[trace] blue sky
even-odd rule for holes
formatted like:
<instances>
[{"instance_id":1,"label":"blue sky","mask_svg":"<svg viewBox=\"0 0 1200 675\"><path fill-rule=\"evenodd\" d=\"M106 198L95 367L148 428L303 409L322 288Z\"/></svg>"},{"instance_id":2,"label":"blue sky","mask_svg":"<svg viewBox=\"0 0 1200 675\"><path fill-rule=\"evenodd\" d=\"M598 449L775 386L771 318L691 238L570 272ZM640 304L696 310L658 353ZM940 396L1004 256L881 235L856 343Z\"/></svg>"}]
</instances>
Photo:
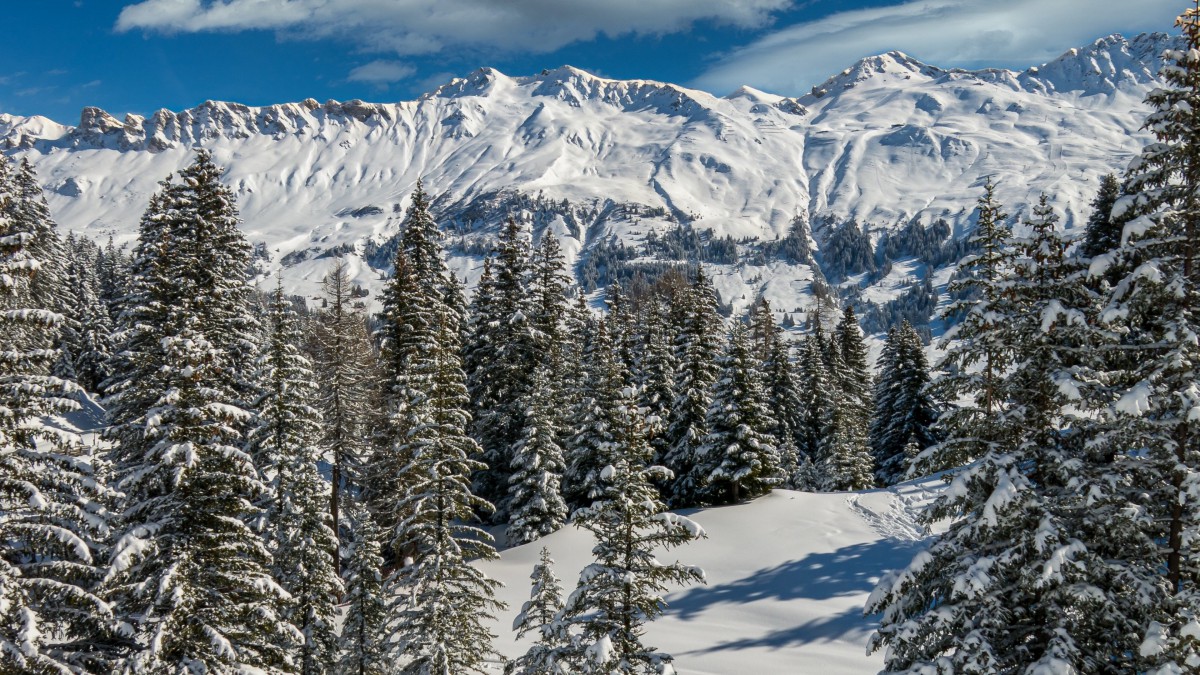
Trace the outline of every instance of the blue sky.
<instances>
[{"instance_id":1,"label":"blue sky","mask_svg":"<svg viewBox=\"0 0 1200 675\"><path fill-rule=\"evenodd\" d=\"M743 84L786 95L798 95L863 56L899 49L936 66L1024 68L1110 33L1169 29L1186 0L717 0L37 0L5 6L6 39L0 55L0 112L43 116L74 124L83 105L96 105L116 114L188 108L210 98L257 105L313 99L409 100L449 79L486 65L516 76L568 64L610 77L656 79L688 85L723 94Z\"/></svg>"}]
</instances>

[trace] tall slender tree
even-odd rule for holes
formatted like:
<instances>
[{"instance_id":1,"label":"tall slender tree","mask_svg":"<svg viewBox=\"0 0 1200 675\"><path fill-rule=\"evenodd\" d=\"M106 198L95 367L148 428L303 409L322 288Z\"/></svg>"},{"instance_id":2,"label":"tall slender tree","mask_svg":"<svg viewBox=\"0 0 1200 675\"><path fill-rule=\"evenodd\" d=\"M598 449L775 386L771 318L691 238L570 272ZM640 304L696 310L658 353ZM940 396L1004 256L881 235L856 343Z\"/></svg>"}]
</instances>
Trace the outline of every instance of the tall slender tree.
<instances>
[{"instance_id":1,"label":"tall slender tree","mask_svg":"<svg viewBox=\"0 0 1200 675\"><path fill-rule=\"evenodd\" d=\"M505 669L506 675L561 675L560 661L569 644L562 622L557 619L564 603L562 587L553 570L553 560L548 549L543 547L540 553L539 561L534 567L531 578L530 600L526 601L514 622L514 628L519 638L531 632L537 632L537 641L521 656L509 662Z\"/></svg>"},{"instance_id":2,"label":"tall slender tree","mask_svg":"<svg viewBox=\"0 0 1200 675\"><path fill-rule=\"evenodd\" d=\"M561 486L565 466L562 449L557 442L554 392L550 385L550 375L546 366L537 366L531 381L531 388L524 403L525 418L521 436L513 452L509 493L508 497L511 513L507 530L507 538L510 545L525 544L558 530L565 523L568 513Z\"/></svg>"},{"instance_id":3,"label":"tall slender tree","mask_svg":"<svg viewBox=\"0 0 1200 675\"><path fill-rule=\"evenodd\" d=\"M339 638L340 654L336 671L348 675L387 675L391 665L386 654L386 638L387 606L384 595L382 572L383 562L379 542L382 536L367 509L357 502L349 501L346 514L351 534L347 547L347 556L343 571L346 611Z\"/></svg>"},{"instance_id":4,"label":"tall slender tree","mask_svg":"<svg viewBox=\"0 0 1200 675\"><path fill-rule=\"evenodd\" d=\"M259 516L258 501L267 490L244 448L245 431L257 417L243 406L253 392L248 378L257 324L248 307L252 290L247 279L251 251L239 232L232 193L219 182L220 171L203 150L176 180L163 181L143 217L135 257L131 292L125 303L120 355L107 402L118 489L126 495L106 590L142 648L130 661L131 669L152 672L222 671L239 669L292 670L292 649L301 635L283 616L288 595L271 577L272 554L247 522Z\"/></svg>"}]
</instances>

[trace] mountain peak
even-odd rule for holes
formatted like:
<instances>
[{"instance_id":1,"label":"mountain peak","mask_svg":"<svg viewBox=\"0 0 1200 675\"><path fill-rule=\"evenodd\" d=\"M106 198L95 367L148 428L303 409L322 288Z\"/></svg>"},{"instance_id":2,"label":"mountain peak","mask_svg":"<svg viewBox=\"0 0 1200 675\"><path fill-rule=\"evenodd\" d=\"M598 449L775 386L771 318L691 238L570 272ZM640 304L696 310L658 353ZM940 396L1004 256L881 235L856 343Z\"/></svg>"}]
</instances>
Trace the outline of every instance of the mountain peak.
<instances>
[{"instance_id":1,"label":"mountain peak","mask_svg":"<svg viewBox=\"0 0 1200 675\"><path fill-rule=\"evenodd\" d=\"M1156 80L1161 62L1160 57L1163 51L1179 44L1182 38L1164 33L1142 33L1130 39L1116 33L1098 39L1083 48L1072 48L1048 63L1027 69L1018 76L1024 89L1042 93L1076 91L1084 95L1113 93L1119 90L1146 85Z\"/></svg>"}]
</instances>

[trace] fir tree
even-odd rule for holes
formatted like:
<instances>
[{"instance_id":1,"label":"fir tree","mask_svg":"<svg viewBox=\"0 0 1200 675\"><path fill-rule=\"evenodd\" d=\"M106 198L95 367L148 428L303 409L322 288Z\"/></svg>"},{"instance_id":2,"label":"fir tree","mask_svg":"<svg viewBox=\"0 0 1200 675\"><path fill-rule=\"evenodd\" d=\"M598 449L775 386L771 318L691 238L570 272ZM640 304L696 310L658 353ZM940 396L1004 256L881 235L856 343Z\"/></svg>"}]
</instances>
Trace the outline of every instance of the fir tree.
<instances>
[{"instance_id":1,"label":"fir tree","mask_svg":"<svg viewBox=\"0 0 1200 675\"><path fill-rule=\"evenodd\" d=\"M640 416L631 399L623 399L609 415L615 422L614 439L595 487L596 501L576 513L574 521L595 536L594 562L581 572L578 587L568 598L557 622L578 630L569 646L559 651L563 660L573 664L581 673L661 673L672 658L642 643L644 624L660 615L665 605L661 596L667 585L703 581L703 571L677 562L664 565L655 555L662 548L670 549L706 535L701 528L689 519L667 512L650 483L651 476L664 470L660 467L646 467L650 452L642 433Z\"/></svg>"},{"instance_id":2,"label":"fir tree","mask_svg":"<svg viewBox=\"0 0 1200 675\"><path fill-rule=\"evenodd\" d=\"M48 266L30 245L38 231L32 222L9 217L14 191L7 161L0 157L0 343L6 345L0 353L0 543L0 671L18 673L102 672L112 669L112 652L104 648L116 638L117 621L110 605L93 592L102 574L97 558L108 533L108 514L104 505L113 496L98 483L95 470L76 435L45 426L40 418L75 409L76 384L47 374L56 353L47 347L45 338L62 319L60 314L38 303L39 295L30 291L35 279Z\"/></svg>"},{"instance_id":3,"label":"fir tree","mask_svg":"<svg viewBox=\"0 0 1200 675\"><path fill-rule=\"evenodd\" d=\"M669 450L663 463L675 476L670 501L673 507L685 507L697 505L701 486L689 470L696 460L698 450L708 432L706 425L707 412L711 404L711 390L719 375L717 360L720 354L723 323L717 311L717 299L711 283L699 266L692 285L677 302L675 353L678 366L676 374L675 397L668 428Z\"/></svg>"},{"instance_id":4,"label":"fir tree","mask_svg":"<svg viewBox=\"0 0 1200 675\"><path fill-rule=\"evenodd\" d=\"M757 365L752 357L747 329L739 323L731 331L728 345L721 361L722 372L714 388L715 395L709 409L706 424L708 431L692 471L698 474L697 481L704 485L703 498L707 503L735 503L764 494L780 482L778 457L769 432L771 421Z\"/></svg>"},{"instance_id":5,"label":"fir tree","mask_svg":"<svg viewBox=\"0 0 1200 675\"><path fill-rule=\"evenodd\" d=\"M508 543L513 546L528 543L560 529L566 520L567 510L561 491L562 475L565 469L562 449L557 442L554 420L555 401L548 371L545 366L539 366L534 372L525 403L525 420L521 437L514 448L508 500L511 514L507 531Z\"/></svg>"},{"instance_id":6,"label":"fir tree","mask_svg":"<svg viewBox=\"0 0 1200 675\"><path fill-rule=\"evenodd\" d=\"M114 327L107 309L100 296L100 287L94 266L94 257L91 243L68 236L65 249L67 254L66 277L70 298L67 311L68 319L64 324L60 345L61 354L57 367L58 373L75 380L86 392L99 393L102 384L111 374L110 363L112 359Z\"/></svg>"},{"instance_id":7,"label":"fir tree","mask_svg":"<svg viewBox=\"0 0 1200 675\"><path fill-rule=\"evenodd\" d=\"M834 415L834 435L824 467L826 489L838 491L866 489L874 483L874 464L869 445L869 429L872 406L872 390L866 348L852 308L848 305L837 327L831 360L834 365L831 378L839 393Z\"/></svg>"},{"instance_id":8,"label":"fir tree","mask_svg":"<svg viewBox=\"0 0 1200 675\"><path fill-rule=\"evenodd\" d=\"M923 451L914 459L912 470L921 475L964 465L1007 441L998 422L1001 417L1004 397L1002 390L1004 374L1011 363L1012 345L1004 342L1001 328L1012 319L1013 309L1008 290L1014 255L1007 216L995 198L995 186L989 180L978 203L978 223L971 240L979 252L960 261L950 292L961 297L946 310L948 317L962 313L962 320L942 338L947 350L939 366L939 375L932 385L935 398L952 402L965 398L969 401L949 410L938 419L943 438L940 443Z\"/></svg>"},{"instance_id":9,"label":"fir tree","mask_svg":"<svg viewBox=\"0 0 1200 675\"><path fill-rule=\"evenodd\" d=\"M536 630L538 638L525 654L506 664L505 675L559 675L563 672L558 663L568 643L563 627L557 617L563 606L563 589L553 570L554 563L547 548L543 547L540 553L539 562L534 567L531 577L532 582L529 600L525 602L513 624L518 638Z\"/></svg>"},{"instance_id":10,"label":"fir tree","mask_svg":"<svg viewBox=\"0 0 1200 675\"><path fill-rule=\"evenodd\" d=\"M118 489L124 493L123 514L106 589L122 616L132 623L141 651L131 659L130 668L153 672L239 669L291 670L291 648L299 639L298 631L282 616L288 594L270 578L271 554L247 523L260 514L255 504L266 490L249 455L242 450L244 431L255 419L240 403L250 392L246 367L255 350L250 335L256 324L248 309L251 290L246 278L251 252L239 233L232 193L218 182L219 171L203 151L176 181L165 180L142 219L130 293L124 312L119 368L107 399Z\"/></svg>"},{"instance_id":11,"label":"fir tree","mask_svg":"<svg viewBox=\"0 0 1200 675\"><path fill-rule=\"evenodd\" d=\"M260 424L250 435L252 457L261 458L259 470L270 469L274 473L268 517L276 578L290 595L284 614L303 636L297 655L298 672L313 675L330 671L337 659L336 604L343 588L334 565L337 543L328 510L329 488L318 472L317 461L320 456L321 418L315 406L316 390L311 366L299 349L300 334L296 316L280 286L275 292L269 314L271 337L260 358L259 379L267 392L258 404Z\"/></svg>"},{"instance_id":12,"label":"fir tree","mask_svg":"<svg viewBox=\"0 0 1200 675\"><path fill-rule=\"evenodd\" d=\"M835 439L835 419L837 403L834 394L833 386L826 367L825 351L819 334L813 333L805 339L799 364L799 388L802 393L803 409L803 425L801 433L800 456L807 459L819 468L823 467L830 454L830 447Z\"/></svg>"},{"instance_id":13,"label":"fir tree","mask_svg":"<svg viewBox=\"0 0 1200 675\"><path fill-rule=\"evenodd\" d=\"M379 542L382 536L367 510L351 500L346 513L352 535L347 545L347 554L343 572L346 612L339 639L340 654L336 672L348 675L388 675L391 663L386 656L386 639L387 605L384 597L382 573L383 559L380 553Z\"/></svg>"},{"instance_id":14,"label":"fir tree","mask_svg":"<svg viewBox=\"0 0 1200 675\"><path fill-rule=\"evenodd\" d=\"M669 451L667 428L673 402L676 362L671 342L671 328L668 305L660 298L655 298L645 304L643 316L644 329L636 360L637 364L636 378L640 396L639 405L645 411L647 436L656 460L661 461Z\"/></svg>"}]
</instances>

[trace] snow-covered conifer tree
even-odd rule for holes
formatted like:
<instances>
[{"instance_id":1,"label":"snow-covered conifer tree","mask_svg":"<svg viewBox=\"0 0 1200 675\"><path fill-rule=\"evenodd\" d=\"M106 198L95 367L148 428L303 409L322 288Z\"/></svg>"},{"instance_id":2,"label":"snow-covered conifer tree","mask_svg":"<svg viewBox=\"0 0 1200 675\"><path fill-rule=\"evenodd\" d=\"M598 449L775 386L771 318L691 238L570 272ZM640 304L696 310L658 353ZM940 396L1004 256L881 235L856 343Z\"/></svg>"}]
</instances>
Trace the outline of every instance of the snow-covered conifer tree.
<instances>
[{"instance_id":1,"label":"snow-covered conifer tree","mask_svg":"<svg viewBox=\"0 0 1200 675\"><path fill-rule=\"evenodd\" d=\"M78 388L73 382L47 374L56 354L45 338L63 318L49 307L37 305L47 297L31 292L31 284L47 265L30 246L38 229L27 219L11 219L11 201L17 197L7 160L0 157L0 343L5 347L0 352L0 673L40 673L103 672L115 667L111 659L118 625L110 605L93 592L103 573L98 557L109 533L106 506L113 496L98 482L92 460L85 455L79 436L45 425L42 418L75 409Z\"/></svg>"},{"instance_id":2,"label":"snow-covered conifer tree","mask_svg":"<svg viewBox=\"0 0 1200 675\"><path fill-rule=\"evenodd\" d=\"M677 301L675 351L677 365L674 400L668 427L669 450L663 464L676 476L671 491L671 504L677 508L697 505L701 487L689 470L696 460L697 452L707 434L706 419L711 400L711 390L719 375L718 359L722 345L723 323L717 309L717 298L711 282L701 267L697 267L694 281Z\"/></svg>"},{"instance_id":3,"label":"snow-covered conifer tree","mask_svg":"<svg viewBox=\"0 0 1200 675\"><path fill-rule=\"evenodd\" d=\"M558 621L558 614L564 605L562 585L553 570L553 560L548 549L544 547L530 577L532 581L529 600L525 602L513 624L518 638L536 630L538 638L525 654L509 662L505 670L506 675L560 675L563 671L558 660L563 657L569 644L562 622Z\"/></svg>"},{"instance_id":4,"label":"snow-covered conifer tree","mask_svg":"<svg viewBox=\"0 0 1200 675\"><path fill-rule=\"evenodd\" d=\"M388 675L391 664L386 655L386 642L387 604L384 596L382 572L383 563L379 543L382 535L365 507L348 499L346 515L351 533L347 546L347 555L343 570L345 615L339 638L340 653L336 672L348 675Z\"/></svg>"},{"instance_id":5,"label":"snow-covered conifer tree","mask_svg":"<svg viewBox=\"0 0 1200 675\"><path fill-rule=\"evenodd\" d=\"M563 484L564 493L574 510L588 505L596 498L599 475L606 465L615 439L615 420L613 416L623 395L625 380L624 369L616 357L608 334L606 321L599 321L585 353L587 379L583 386L574 417L574 435L569 445Z\"/></svg>"},{"instance_id":6,"label":"snow-covered conifer tree","mask_svg":"<svg viewBox=\"0 0 1200 675\"><path fill-rule=\"evenodd\" d=\"M239 232L232 193L218 182L219 170L204 151L174 180L164 180L143 217L134 263L131 292L124 304L121 346L107 400L117 487L125 497L106 591L125 620L132 622L140 651L131 658L129 667L149 672L214 671L243 669L292 670L292 650L300 634L282 615L288 595L270 576L271 554L247 522L260 514L255 504L266 490L248 453L243 450L245 431L256 419L240 402L253 392L247 384L255 323L248 306L252 290L247 280L251 251Z\"/></svg>"},{"instance_id":7,"label":"snow-covered conifer tree","mask_svg":"<svg viewBox=\"0 0 1200 675\"><path fill-rule=\"evenodd\" d=\"M319 474L317 464L321 454L321 417L314 405L317 391L309 361L299 350L300 335L297 317L280 285L273 296L268 315L270 338L260 358L258 379L266 392L258 404L260 424L250 435L250 450L261 471L268 470L272 493L268 500L268 536L274 558L275 577L290 595L284 614L304 637L295 654L299 674L316 675L332 670L337 658L336 605L343 589L333 559L338 544L328 510L330 488Z\"/></svg>"},{"instance_id":8,"label":"snow-covered conifer tree","mask_svg":"<svg viewBox=\"0 0 1200 675\"><path fill-rule=\"evenodd\" d=\"M670 665L671 657L643 644L644 624L660 615L665 605L661 595L668 585L704 581L703 571L678 562L664 563L656 556L661 549L670 549L704 536L703 529L687 518L666 511L649 479L663 468L645 466L651 452L642 433L640 416L631 397L618 401L616 409L609 414L616 422L606 464L598 477L593 504L576 512L574 521L595 536L594 562L580 573L579 585L569 596L557 621L576 631L569 646L560 651L561 657L583 674L658 674Z\"/></svg>"},{"instance_id":9,"label":"snow-covered conifer tree","mask_svg":"<svg viewBox=\"0 0 1200 675\"><path fill-rule=\"evenodd\" d=\"M928 365L921 338L908 322L904 321L901 326L890 331L880 361L880 372L875 389L875 410L871 430L871 446L875 461L877 482L882 485L890 485L903 480L914 457L937 441L933 427L937 417L937 410L928 388L930 380Z\"/></svg>"},{"instance_id":10,"label":"snow-covered conifer tree","mask_svg":"<svg viewBox=\"0 0 1200 675\"><path fill-rule=\"evenodd\" d=\"M736 503L744 499L760 496L782 482L774 441L769 432L773 420L766 406L766 393L763 388L757 363L753 357L746 327L739 323L732 328L726 350L720 362L721 374L714 387L714 396L708 412L706 426L709 430L697 454L697 462L692 468L703 488L701 499L708 504Z\"/></svg>"},{"instance_id":11,"label":"snow-covered conifer tree","mask_svg":"<svg viewBox=\"0 0 1200 675\"><path fill-rule=\"evenodd\" d=\"M563 499L561 485L565 467L562 448L557 443L554 389L550 385L550 374L546 366L538 366L531 379L531 387L524 404L525 419L521 436L513 450L509 494L510 516L507 532L508 543L513 546L528 543L557 530L566 522L567 506Z\"/></svg>"},{"instance_id":12,"label":"snow-covered conifer tree","mask_svg":"<svg viewBox=\"0 0 1200 675\"><path fill-rule=\"evenodd\" d=\"M943 413L938 421L943 437L941 442L921 452L913 461L911 471L922 475L963 465L982 456L999 444L1007 442L999 426L1004 398L1002 387L1005 373L1011 362L1013 345L1005 343L1001 329L1012 318L1013 310L1008 294L1014 255L1007 217L995 196L995 185L988 179L978 203L978 222L971 240L979 251L961 260L949 290L959 298L946 309L946 316L962 314L961 321L942 338L947 350L938 368L939 374L932 386L936 398L947 401L967 400Z\"/></svg>"}]
</instances>

